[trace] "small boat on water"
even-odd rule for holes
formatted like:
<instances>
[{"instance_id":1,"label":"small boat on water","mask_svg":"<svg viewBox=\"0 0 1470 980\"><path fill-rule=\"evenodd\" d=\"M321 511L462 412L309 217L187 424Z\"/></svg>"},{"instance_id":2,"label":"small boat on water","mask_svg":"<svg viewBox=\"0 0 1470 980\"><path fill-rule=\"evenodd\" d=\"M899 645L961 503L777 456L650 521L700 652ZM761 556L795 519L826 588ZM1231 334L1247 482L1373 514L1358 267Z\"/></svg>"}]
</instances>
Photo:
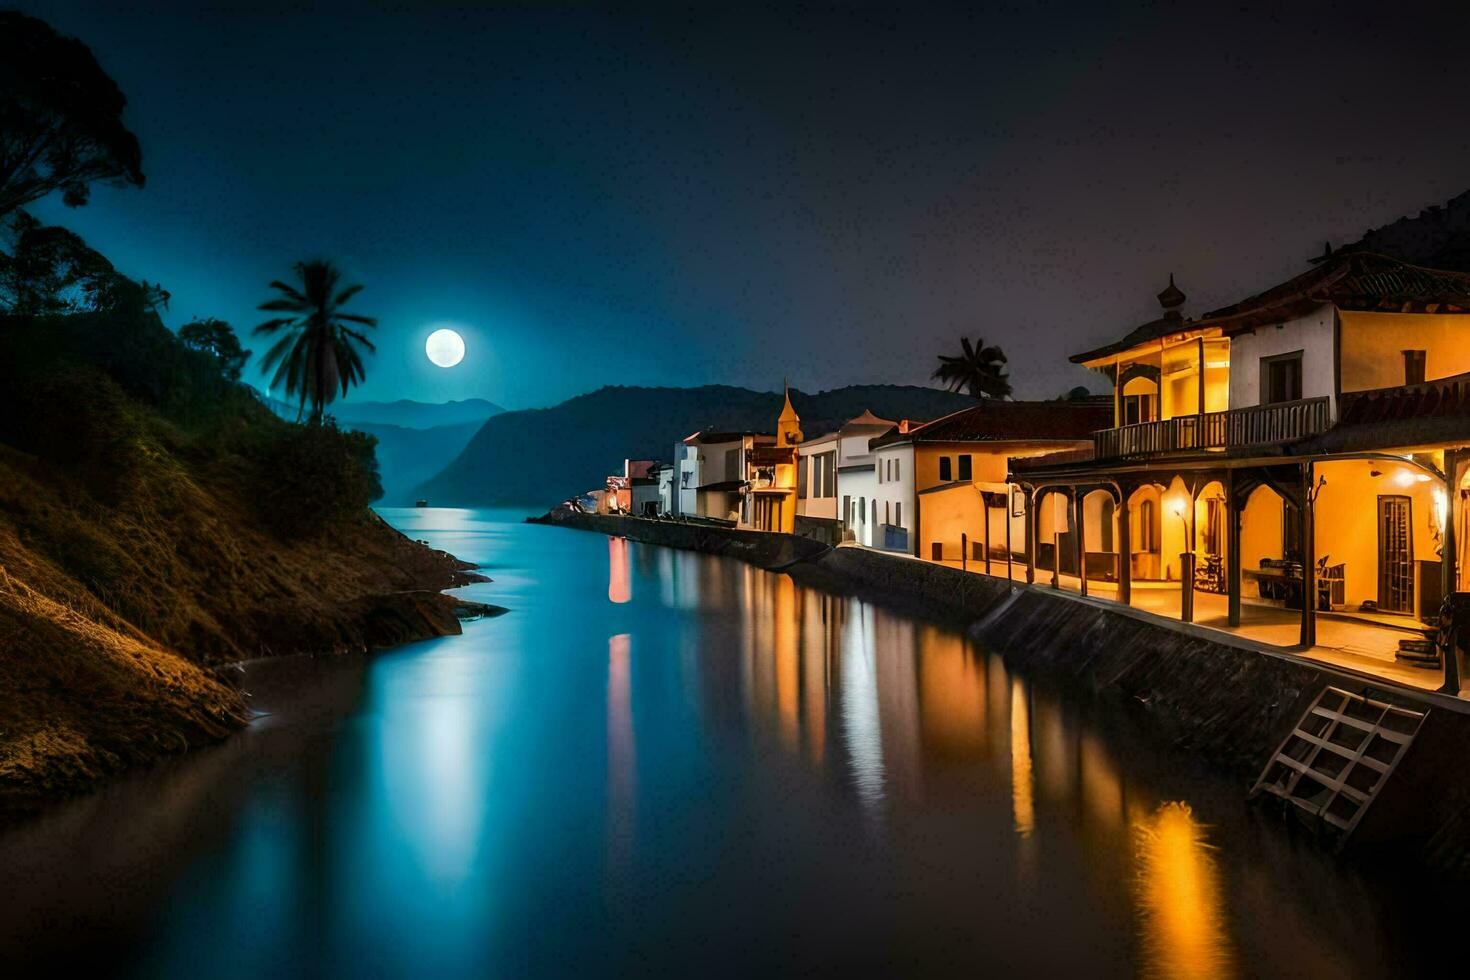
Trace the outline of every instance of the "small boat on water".
<instances>
[{"instance_id":1,"label":"small boat on water","mask_svg":"<svg viewBox=\"0 0 1470 980\"><path fill-rule=\"evenodd\" d=\"M428 499L420 498L415 501L415 506L419 508L423 508L428 506Z\"/></svg>"}]
</instances>

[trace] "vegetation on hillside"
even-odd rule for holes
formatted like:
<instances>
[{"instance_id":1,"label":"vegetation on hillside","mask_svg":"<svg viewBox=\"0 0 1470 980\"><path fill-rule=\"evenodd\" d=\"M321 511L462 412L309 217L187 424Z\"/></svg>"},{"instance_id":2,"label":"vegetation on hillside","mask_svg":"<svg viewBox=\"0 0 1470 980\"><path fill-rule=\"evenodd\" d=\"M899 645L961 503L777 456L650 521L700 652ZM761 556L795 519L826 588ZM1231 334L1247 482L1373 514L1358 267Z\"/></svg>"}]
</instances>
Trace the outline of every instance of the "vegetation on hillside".
<instances>
[{"instance_id":1,"label":"vegetation on hillside","mask_svg":"<svg viewBox=\"0 0 1470 980\"><path fill-rule=\"evenodd\" d=\"M367 506L380 493L372 435L340 430L322 410L335 391L363 377L349 323L372 324L338 309L359 287L342 288L326 263L302 265L302 292L284 288L277 325L287 336L273 351L312 412L307 426L278 418L239 377L249 354L223 320L199 320L174 335L157 315L169 298L161 287L127 278L74 232L35 221L21 206L57 191L69 205L83 204L94 181L142 185L141 153L120 117L125 100L82 44L20 14L0 13L0 692L0 801L79 788L109 771L220 737L245 720L243 695L215 679L211 665L276 653L361 649L457 630L452 600L436 591L465 581L464 565L390 530Z\"/></svg>"}]
</instances>

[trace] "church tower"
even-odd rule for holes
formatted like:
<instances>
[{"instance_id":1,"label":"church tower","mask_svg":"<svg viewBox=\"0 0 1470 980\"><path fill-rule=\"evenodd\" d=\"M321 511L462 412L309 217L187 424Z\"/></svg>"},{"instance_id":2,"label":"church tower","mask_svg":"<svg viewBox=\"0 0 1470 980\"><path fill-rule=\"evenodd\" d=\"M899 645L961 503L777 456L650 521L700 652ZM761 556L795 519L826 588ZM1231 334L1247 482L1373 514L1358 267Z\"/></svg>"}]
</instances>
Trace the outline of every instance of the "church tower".
<instances>
[{"instance_id":1,"label":"church tower","mask_svg":"<svg viewBox=\"0 0 1470 980\"><path fill-rule=\"evenodd\" d=\"M803 434L800 428L800 419L791 403L789 392L789 385L783 381L783 387L785 398L783 408L778 420L777 433L777 446L783 448L795 448L803 439Z\"/></svg>"}]
</instances>

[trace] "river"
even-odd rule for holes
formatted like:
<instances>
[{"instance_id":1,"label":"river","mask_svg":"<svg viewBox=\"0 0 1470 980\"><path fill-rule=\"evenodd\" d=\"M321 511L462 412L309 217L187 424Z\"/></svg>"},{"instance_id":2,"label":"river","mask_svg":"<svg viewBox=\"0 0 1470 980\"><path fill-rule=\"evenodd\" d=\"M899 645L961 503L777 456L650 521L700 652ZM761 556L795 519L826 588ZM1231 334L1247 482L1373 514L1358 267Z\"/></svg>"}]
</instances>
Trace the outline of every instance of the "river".
<instances>
[{"instance_id":1,"label":"river","mask_svg":"<svg viewBox=\"0 0 1470 980\"><path fill-rule=\"evenodd\" d=\"M248 664L243 683L261 717L226 743L121 779L0 832L0 974L90 964L118 973L153 977L735 975L787 973L1379 976L1427 968L1439 941L1434 898L1353 869L1243 800L1243 788L1152 746L1128 721L1082 697L1030 683L959 636L732 561L524 523L502 511L384 509L396 527L482 565L494 580L463 592L512 610L447 637L365 657L291 658Z\"/></svg>"}]
</instances>

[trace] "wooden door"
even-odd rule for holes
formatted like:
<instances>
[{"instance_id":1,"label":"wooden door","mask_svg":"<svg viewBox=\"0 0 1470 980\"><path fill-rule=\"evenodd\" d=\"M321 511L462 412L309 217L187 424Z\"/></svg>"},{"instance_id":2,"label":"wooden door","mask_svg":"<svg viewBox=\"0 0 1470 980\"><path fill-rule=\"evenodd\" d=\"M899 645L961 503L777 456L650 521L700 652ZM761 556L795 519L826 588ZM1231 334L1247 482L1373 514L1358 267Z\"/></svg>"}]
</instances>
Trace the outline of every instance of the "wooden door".
<instances>
[{"instance_id":1,"label":"wooden door","mask_svg":"<svg viewBox=\"0 0 1470 980\"><path fill-rule=\"evenodd\" d=\"M1379 495L1378 500L1378 515L1379 609L1386 612L1411 613L1414 607L1414 575L1411 506L1411 498L1399 495Z\"/></svg>"}]
</instances>

